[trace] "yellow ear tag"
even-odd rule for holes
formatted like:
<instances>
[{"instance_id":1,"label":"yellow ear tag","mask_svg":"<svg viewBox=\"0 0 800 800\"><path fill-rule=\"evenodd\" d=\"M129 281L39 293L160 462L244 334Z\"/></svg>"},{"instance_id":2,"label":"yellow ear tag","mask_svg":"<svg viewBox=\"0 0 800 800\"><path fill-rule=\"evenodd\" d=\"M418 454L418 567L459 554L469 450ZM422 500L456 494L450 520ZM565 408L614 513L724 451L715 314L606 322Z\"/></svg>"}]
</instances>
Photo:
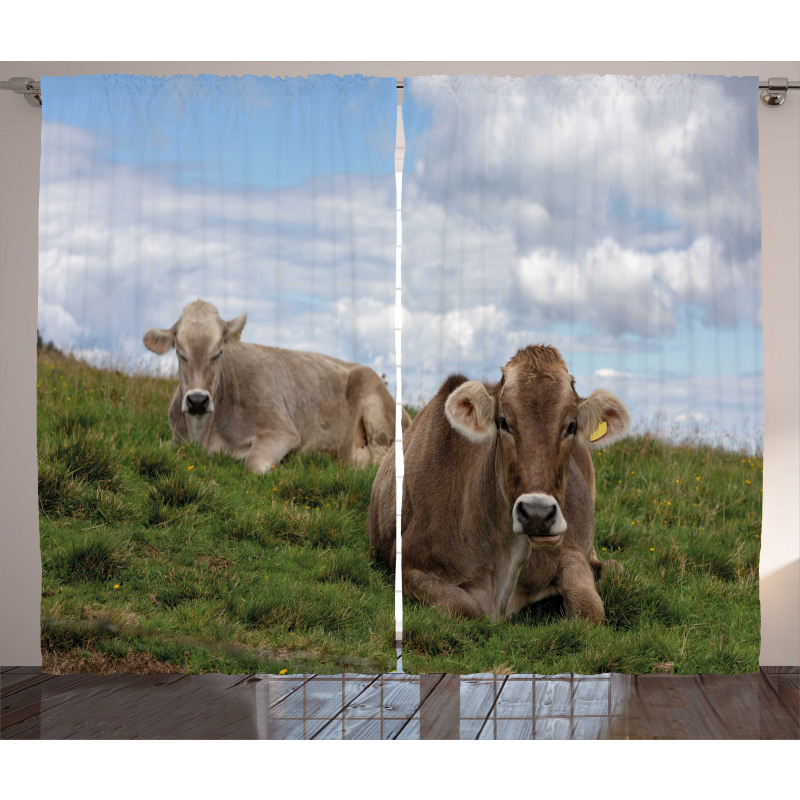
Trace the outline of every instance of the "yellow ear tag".
<instances>
[{"instance_id":1,"label":"yellow ear tag","mask_svg":"<svg viewBox=\"0 0 800 800\"><path fill-rule=\"evenodd\" d=\"M589 440L593 442L601 438L606 434L607 430L607 424L604 420L599 423L597 428L591 436Z\"/></svg>"}]
</instances>

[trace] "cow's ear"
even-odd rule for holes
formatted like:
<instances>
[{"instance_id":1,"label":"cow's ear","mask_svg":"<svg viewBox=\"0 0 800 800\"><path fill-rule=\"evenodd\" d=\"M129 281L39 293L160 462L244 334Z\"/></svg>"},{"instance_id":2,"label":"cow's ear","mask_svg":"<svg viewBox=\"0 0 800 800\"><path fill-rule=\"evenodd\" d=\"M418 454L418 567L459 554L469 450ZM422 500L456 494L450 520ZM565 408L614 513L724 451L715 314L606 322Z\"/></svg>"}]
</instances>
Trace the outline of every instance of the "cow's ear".
<instances>
[{"instance_id":1,"label":"cow's ear","mask_svg":"<svg viewBox=\"0 0 800 800\"><path fill-rule=\"evenodd\" d=\"M612 393L602 389L595 391L587 398L580 401L577 415L578 433L579 438L587 445L594 448L604 447L623 437L627 433L630 426L630 415L625 405ZM600 435L595 437L599 427L602 431ZM605 429L603 432L601 423L605 423Z\"/></svg>"},{"instance_id":2,"label":"cow's ear","mask_svg":"<svg viewBox=\"0 0 800 800\"><path fill-rule=\"evenodd\" d=\"M146 347L153 352L160 355L164 354L175 345L175 335L174 328L168 330L153 328L149 328L143 336L143 342Z\"/></svg>"},{"instance_id":3,"label":"cow's ear","mask_svg":"<svg viewBox=\"0 0 800 800\"><path fill-rule=\"evenodd\" d=\"M495 437L497 433L495 421L495 399L491 397L482 383L477 381L467 381L461 385L450 394L445 403L445 414L451 426L457 431L471 441L478 443L484 442Z\"/></svg>"},{"instance_id":4,"label":"cow's ear","mask_svg":"<svg viewBox=\"0 0 800 800\"><path fill-rule=\"evenodd\" d=\"M224 323L224 341L237 341L241 339L241 334L247 319L247 314L244 313L239 316L229 321Z\"/></svg>"}]
</instances>

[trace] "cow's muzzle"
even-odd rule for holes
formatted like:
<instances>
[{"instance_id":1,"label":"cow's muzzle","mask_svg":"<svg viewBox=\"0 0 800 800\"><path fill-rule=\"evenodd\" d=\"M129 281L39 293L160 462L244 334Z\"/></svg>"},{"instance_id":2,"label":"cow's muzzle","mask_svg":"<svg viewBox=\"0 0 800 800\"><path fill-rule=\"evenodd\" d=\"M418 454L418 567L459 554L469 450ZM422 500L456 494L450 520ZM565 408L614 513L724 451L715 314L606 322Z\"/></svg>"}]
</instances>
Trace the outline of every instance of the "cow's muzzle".
<instances>
[{"instance_id":1,"label":"cow's muzzle","mask_svg":"<svg viewBox=\"0 0 800 800\"><path fill-rule=\"evenodd\" d=\"M561 509L555 498L550 495L542 493L529 493L518 496L512 511L513 528L514 532L527 535L534 546L543 547L554 547L560 544L567 526Z\"/></svg>"},{"instance_id":2,"label":"cow's muzzle","mask_svg":"<svg viewBox=\"0 0 800 800\"><path fill-rule=\"evenodd\" d=\"M201 415L213 412L214 408L213 401L209 392L202 390L192 390L185 393L182 404L182 412L194 415Z\"/></svg>"}]
</instances>

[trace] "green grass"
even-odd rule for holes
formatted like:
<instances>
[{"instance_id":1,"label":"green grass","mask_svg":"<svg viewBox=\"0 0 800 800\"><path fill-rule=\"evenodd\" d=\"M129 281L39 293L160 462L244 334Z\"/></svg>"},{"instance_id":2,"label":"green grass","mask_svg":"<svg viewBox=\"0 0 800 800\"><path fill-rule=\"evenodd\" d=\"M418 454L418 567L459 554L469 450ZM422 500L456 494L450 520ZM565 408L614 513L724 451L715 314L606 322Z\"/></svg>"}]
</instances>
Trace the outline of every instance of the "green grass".
<instances>
[{"instance_id":1,"label":"green grass","mask_svg":"<svg viewBox=\"0 0 800 800\"><path fill-rule=\"evenodd\" d=\"M39 501L43 567L42 632L45 666L60 670L180 669L189 672L384 672L394 669L393 577L368 552L367 511L375 468L355 469L322 454L294 455L262 477L245 472L243 464L223 455L210 457L193 446L172 447L166 413L174 382L96 369L53 352L43 352L39 364ZM604 625L566 619L559 598L547 599L504 621L444 619L425 605L406 601L404 667L409 672L649 673L752 672L759 668L758 558L760 545L762 460L704 447L670 445L642 436L594 453L597 476L596 544L600 557L619 560L626 574L604 576L598 587L608 616Z\"/></svg>"},{"instance_id":2,"label":"green grass","mask_svg":"<svg viewBox=\"0 0 800 800\"><path fill-rule=\"evenodd\" d=\"M323 454L293 455L265 476L246 472L242 463L221 455L212 457L189 445L173 448L166 413L175 386L173 381L127 375L111 370L98 370L54 352L41 353L38 372L39 501L43 569L42 636L45 666L60 671L84 670L171 669L189 672L385 672L394 669L393 577L369 558L366 514L376 468L352 469Z\"/></svg>"},{"instance_id":3,"label":"green grass","mask_svg":"<svg viewBox=\"0 0 800 800\"><path fill-rule=\"evenodd\" d=\"M624 575L605 574L598 586L608 621L598 626L565 617L561 600L555 597L526 608L508 621L492 623L487 620L442 620L431 608L406 600L404 666L408 672L532 672L542 674L616 672L735 673L757 671L760 642L760 616L758 596L758 560L760 551L762 459L705 447L670 445L653 438L638 436L593 454L597 477L596 544L600 559L614 558L625 567Z\"/></svg>"}]
</instances>

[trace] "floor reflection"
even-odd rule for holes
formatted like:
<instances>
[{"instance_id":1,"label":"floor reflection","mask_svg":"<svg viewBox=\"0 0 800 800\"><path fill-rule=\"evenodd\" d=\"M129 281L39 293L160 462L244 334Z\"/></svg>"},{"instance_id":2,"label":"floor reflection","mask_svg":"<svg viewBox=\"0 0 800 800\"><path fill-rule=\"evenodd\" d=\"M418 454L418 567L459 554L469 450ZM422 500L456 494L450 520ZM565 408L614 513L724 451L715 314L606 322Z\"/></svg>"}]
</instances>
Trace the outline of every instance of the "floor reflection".
<instances>
[{"instance_id":1,"label":"floor reflection","mask_svg":"<svg viewBox=\"0 0 800 800\"><path fill-rule=\"evenodd\" d=\"M258 675L262 682L256 690L259 713L259 738L276 739L419 739L420 681L418 677L395 674L382 676L345 675L339 676L305 676L289 677Z\"/></svg>"},{"instance_id":2,"label":"floor reflection","mask_svg":"<svg viewBox=\"0 0 800 800\"><path fill-rule=\"evenodd\" d=\"M395 674L373 678L351 675L335 677L312 676L284 677L261 675L257 691L260 712L259 735L271 739L594 739L606 737L614 718L622 716L628 689L627 675L572 676L505 675L431 675L415 676Z\"/></svg>"},{"instance_id":3,"label":"floor reflection","mask_svg":"<svg viewBox=\"0 0 800 800\"><path fill-rule=\"evenodd\" d=\"M0 669L2 739L399 739L736 739L800 739L800 675L796 670L735 675L468 675L302 675L102 675L80 674L54 676L14 667Z\"/></svg>"}]
</instances>

